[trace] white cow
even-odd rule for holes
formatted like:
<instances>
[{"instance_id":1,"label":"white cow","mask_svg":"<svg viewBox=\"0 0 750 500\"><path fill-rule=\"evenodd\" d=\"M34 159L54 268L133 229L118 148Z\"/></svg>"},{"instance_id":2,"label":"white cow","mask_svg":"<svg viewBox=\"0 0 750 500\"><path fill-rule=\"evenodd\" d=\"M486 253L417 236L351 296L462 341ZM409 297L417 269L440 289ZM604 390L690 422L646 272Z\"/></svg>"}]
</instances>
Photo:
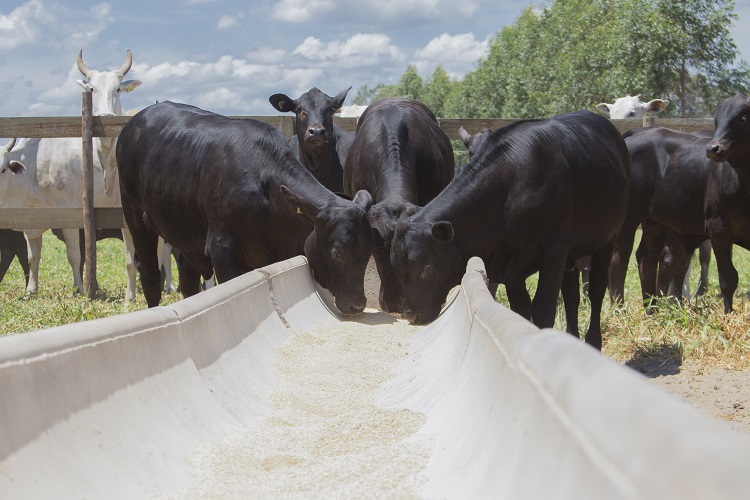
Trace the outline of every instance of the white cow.
<instances>
[{"instance_id":1,"label":"white cow","mask_svg":"<svg viewBox=\"0 0 750 500\"><path fill-rule=\"evenodd\" d=\"M12 145L0 152L3 156L2 173L10 172L0 182L0 206L19 208L53 207L80 208L82 203L82 151L80 138L20 139L14 149ZM115 116L123 114L120 98L121 94L132 91L142 83L138 80L123 81L124 76L132 67L132 55L128 49L125 62L119 69L103 72L89 69L82 60L82 50L78 53L77 66L86 79L77 81L86 90L92 92L93 114L97 116ZM94 138L94 207L120 206L119 186L115 156L116 138ZM36 293L38 289L38 273L44 229L34 230L19 228L24 231L28 245L30 272L27 293ZM78 229L63 230L69 264L72 268L75 286L81 294L83 289L80 273L80 253ZM129 230L123 228L123 237L126 248L126 262L129 281L125 299L129 301L135 299L136 279L136 268L134 262L134 248Z\"/></svg>"},{"instance_id":2,"label":"white cow","mask_svg":"<svg viewBox=\"0 0 750 500\"><path fill-rule=\"evenodd\" d=\"M643 118L644 114L649 113L657 113L663 111L669 104L669 100L655 99L648 102L643 102L640 100L641 94L634 96L627 96L615 99L614 104L602 103L596 105L596 109L607 115L612 119L636 119Z\"/></svg>"}]
</instances>

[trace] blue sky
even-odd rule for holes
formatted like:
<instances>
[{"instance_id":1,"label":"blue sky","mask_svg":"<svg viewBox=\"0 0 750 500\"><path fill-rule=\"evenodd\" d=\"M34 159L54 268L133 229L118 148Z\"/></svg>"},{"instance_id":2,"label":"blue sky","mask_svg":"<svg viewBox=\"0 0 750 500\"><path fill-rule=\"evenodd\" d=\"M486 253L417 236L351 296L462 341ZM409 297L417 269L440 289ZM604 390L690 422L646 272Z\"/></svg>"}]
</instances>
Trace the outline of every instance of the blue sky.
<instances>
[{"instance_id":1,"label":"blue sky","mask_svg":"<svg viewBox=\"0 0 750 500\"><path fill-rule=\"evenodd\" d=\"M477 60L485 53L488 38L515 21L530 0L344 0L164 0L116 2L91 2L83 0L3 1L0 12L0 116L55 116L80 114L81 88L74 81L82 77L75 64L78 50L83 48L84 60L91 69L114 69L124 62L126 48L132 51L134 64L126 79L139 78L143 85L121 99L125 110L144 107L156 101L170 100L192 104L219 113L233 115L277 115L268 102L268 95L284 92L294 98L314 86L331 95L352 86L346 104L350 104L362 84L395 83L409 64L415 64L423 77L429 76L439 63L453 76L458 77L473 69ZM738 0L735 7L740 19L731 30L743 58L750 59L750 0Z\"/></svg>"}]
</instances>

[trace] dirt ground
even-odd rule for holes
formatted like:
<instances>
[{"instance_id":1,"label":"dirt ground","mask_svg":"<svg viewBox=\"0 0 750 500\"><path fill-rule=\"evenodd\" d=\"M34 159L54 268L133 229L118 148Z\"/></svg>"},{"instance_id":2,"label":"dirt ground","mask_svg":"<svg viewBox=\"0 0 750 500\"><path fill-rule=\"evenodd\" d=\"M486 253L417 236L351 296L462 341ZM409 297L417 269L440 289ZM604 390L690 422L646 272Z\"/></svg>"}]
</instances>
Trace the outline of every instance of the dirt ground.
<instances>
[{"instance_id":1,"label":"dirt ground","mask_svg":"<svg viewBox=\"0 0 750 500\"><path fill-rule=\"evenodd\" d=\"M626 365L645 376L650 383L654 384L679 397L693 406L716 418L726 421L734 430L750 435L750 371L742 371L730 370L719 367L699 367L695 364L678 360L680 356L663 356L668 362L656 361L641 362L637 360ZM378 294L380 281L372 258L365 277L365 290L368 301L367 307L379 309Z\"/></svg>"}]
</instances>

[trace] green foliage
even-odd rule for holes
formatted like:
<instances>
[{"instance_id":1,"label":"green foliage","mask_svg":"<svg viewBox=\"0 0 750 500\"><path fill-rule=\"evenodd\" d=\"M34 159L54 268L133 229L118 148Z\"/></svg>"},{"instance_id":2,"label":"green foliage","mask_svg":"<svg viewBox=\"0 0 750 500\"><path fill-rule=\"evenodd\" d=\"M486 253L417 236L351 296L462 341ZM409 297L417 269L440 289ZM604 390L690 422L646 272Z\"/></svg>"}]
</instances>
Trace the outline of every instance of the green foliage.
<instances>
[{"instance_id":1,"label":"green foliage","mask_svg":"<svg viewBox=\"0 0 750 500\"><path fill-rule=\"evenodd\" d=\"M477 62L477 69L467 74L459 81L451 81L440 66L424 84L413 66L409 66L397 85L382 86L376 97L400 95L424 100L438 116L457 118L539 118L582 109L592 109L598 102L610 102L618 96L641 94L648 98L665 98L673 102L663 114L682 117L711 116L715 107L725 98L739 92L747 93L750 88L750 67L746 61L738 59L738 51L729 31L730 27L738 18L734 11L734 0L551 0L541 9L531 6L524 9L514 24L506 26L491 39L487 55Z\"/></svg>"}]
</instances>

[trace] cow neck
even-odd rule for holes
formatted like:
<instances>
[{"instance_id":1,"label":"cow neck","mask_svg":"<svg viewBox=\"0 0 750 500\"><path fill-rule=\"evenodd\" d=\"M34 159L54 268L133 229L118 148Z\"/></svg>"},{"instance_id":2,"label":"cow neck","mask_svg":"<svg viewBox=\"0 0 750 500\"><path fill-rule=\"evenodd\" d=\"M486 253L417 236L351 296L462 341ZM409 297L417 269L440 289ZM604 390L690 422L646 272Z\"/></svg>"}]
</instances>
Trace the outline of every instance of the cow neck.
<instances>
[{"instance_id":1,"label":"cow neck","mask_svg":"<svg viewBox=\"0 0 750 500\"><path fill-rule=\"evenodd\" d=\"M466 175L462 171L462 175L456 178L434 199L418 213L424 212L431 222L448 221L453 225L456 240L468 258L475 255L487 259L498 247L505 231L504 225L503 208L504 199L499 192L493 191L492 186L482 175ZM485 173L488 168L480 170Z\"/></svg>"}]
</instances>

